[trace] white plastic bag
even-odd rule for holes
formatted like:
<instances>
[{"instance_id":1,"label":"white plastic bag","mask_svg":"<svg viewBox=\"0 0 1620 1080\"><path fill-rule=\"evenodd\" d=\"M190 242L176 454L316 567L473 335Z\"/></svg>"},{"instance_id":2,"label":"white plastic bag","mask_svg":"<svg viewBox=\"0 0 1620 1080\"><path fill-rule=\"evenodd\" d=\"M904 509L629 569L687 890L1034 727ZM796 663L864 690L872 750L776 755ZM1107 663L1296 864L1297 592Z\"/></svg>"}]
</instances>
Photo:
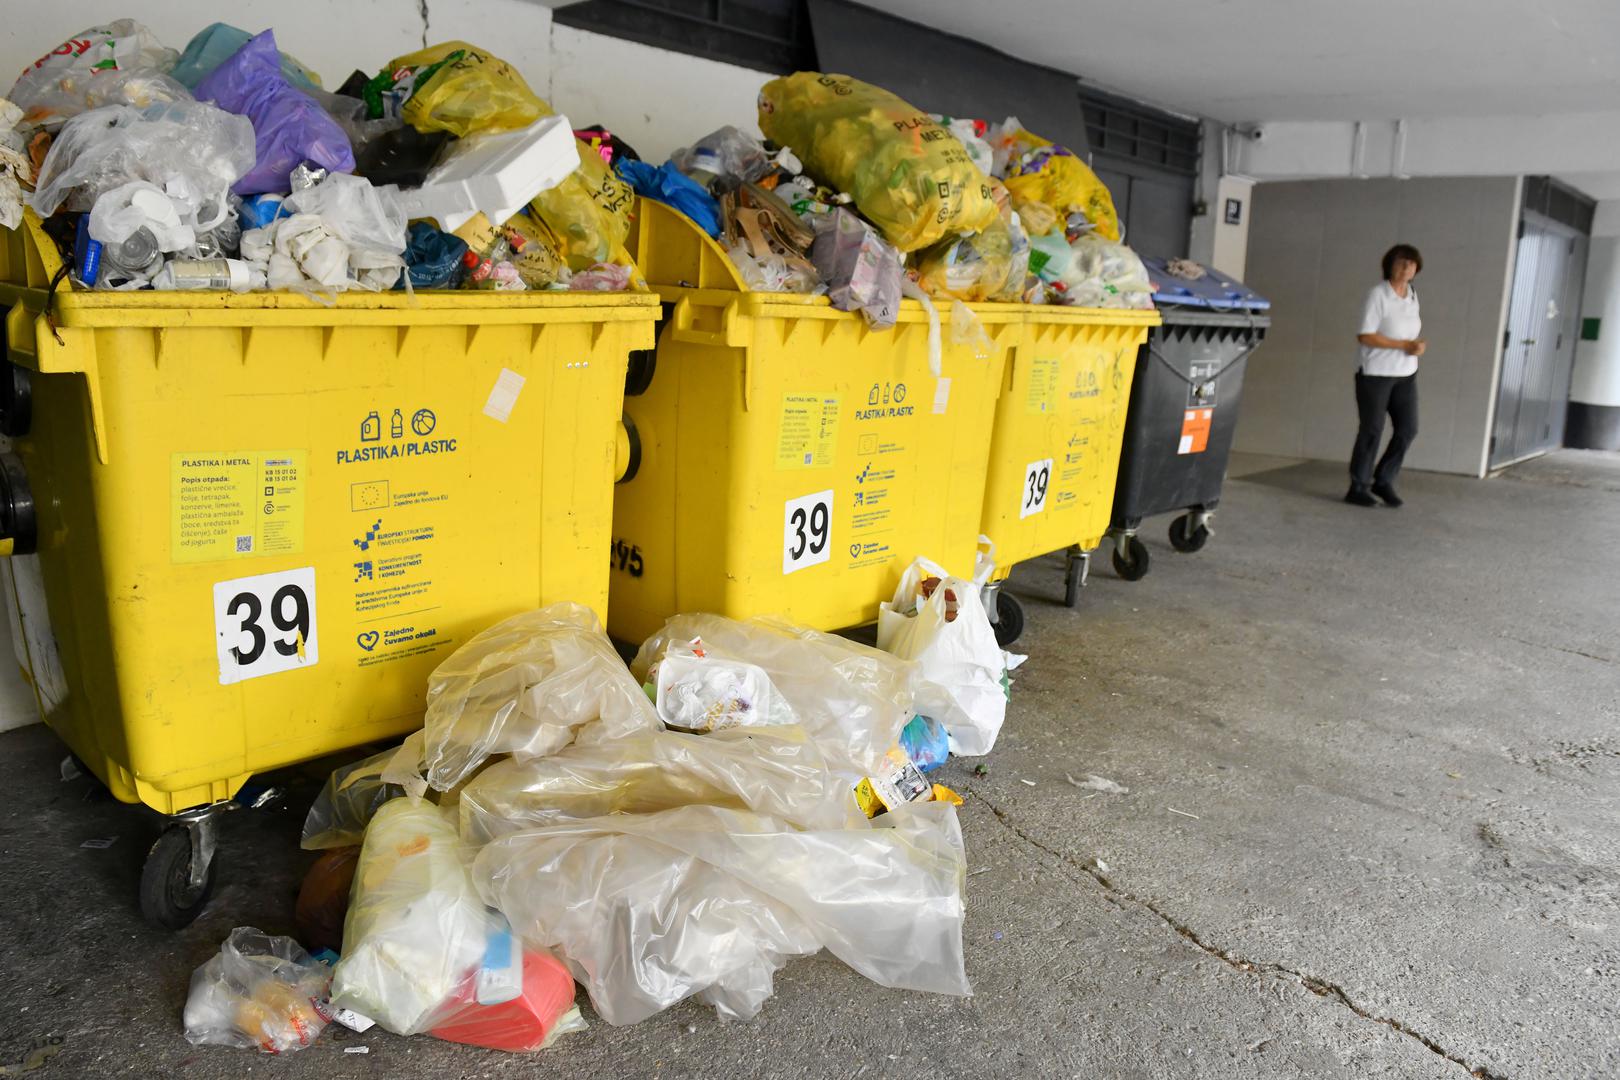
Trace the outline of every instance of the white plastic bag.
<instances>
[{"instance_id":1,"label":"white plastic bag","mask_svg":"<svg viewBox=\"0 0 1620 1080\"><path fill-rule=\"evenodd\" d=\"M700 638L708 655L744 661L761 667L825 755L831 769L858 777L884 766L886 752L897 743L900 730L912 715L916 673L913 666L884 652L838 637L766 617L743 622L711 614L675 615L642 646L631 669L643 679L649 669L673 645Z\"/></svg>"},{"instance_id":2,"label":"white plastic bag","mask_svg":"<svg viewBox=\"0 0 1620 1080\"><path fill-rule=\"evenodd\" d=\"M162 252L181 252L195 249L196 235L194 228L181 219L181 210L164 190L147 181L133 181L103 193L96 201L91 211L88 226L90 237L104 244L120 244L142 228L149 229Z\"/></svg>"},{"instance_id":3,"label":"white plastic bag","mask_svg":"<svg viewBox=\"0 0 1620 1080\"><path fill-rule=\"evenodd\" d=\"M476 846L515 832L612 814L647 814L688 805L709 805L767 813L801 827L837 828L864 824L864 817L856 812L845 779L831 775L819 750L802 727L796 726L735 728L702 736L667 730L642 732L597 745L573 745L545 758L528 761L506 760L490 766L466 785L459 800L462 838Z\"/></svg>"},{"instance_id":4,"label":"white plastic bag","mask_svg":"<svg viewBox=\"0 0 1620 1080\"><path fill-rule=\"evenodd\" d=\"M183 1016L185 1038L194 1045L213 1044L255 1049L276 1055L312 1044L331 1018L324 1001L329 977L327 967L314 961L292 938L271 936L249 926L233 929L220 951L194 972Z\"/></svg>"},{"instance_id":5,"label":"white plastic bag","mask_svg":"<svg viewBox=\"0 0 1620 1080\"><path fill-rule=\"evenodd\" d=\"M203 102L179 102L142 110L127 106L113 106L84 113L71 119L55 138L40 169L35 191L28 203L43 219L62 207L75 211L88 211L103 192L138 179L166 187L178 180L197 209L203 205L226 206L229 186L254 163L253 126L246 120Z\"/></svg>"},{"instance_id":6,"label":"white plastic bag","mask_svg":"<svg viewBox=\"0 0 1620 1080\"><path fill-rule=\"evenodd\" d=\"M898 656L918 662L921 677L917 689L917 712L946 725L953 753L968 757L990 753L1005 717L1007 698L1003 687L1004 659L982 601L978 583L950 576L945 569L921 557L906 570L891 602L879 605L878 646ZM923 597L924 580L939 578L931 596Z\"/></svg>"},{"instance_id":7,"label":"white plastic bag","mask_svg":"<svg viewBox=\"0 0 1620 1080\"><path fill-rule=\"evenodd\" d=\"M766 671L752 663L709 654L700 639L687 643L673 643L647 674L655 689L655 703L660 720L667 726L682 731L701 733L736 727L794 725L798 719L786 701L777 693Z\"/></svg>"},{"instance_id":8,"label":"white plastic bag","mask_svg":"<svg viewBox=\"0 0 1620 1080\"><path fill-rule=\"evenodd\" d=\"M661 727L652 703L626 669L590 608L565 602L509 618L471 638L437 668L429 678L423 745L427 783L439 791L449 791L468 777L492 754L510 754L520 759L542 758L576 741L589 746Z\"/></svg>"},{"instance_id":9,"label":"white plastic bag","mask_svg":"<svg viewBox=\"0 0 1620 1080\"><path fill-rule=\"evenodd\" d=\"M59 126L65 119L101 105L114 104L144 105L192 98L188 89L165 74L174 68L180 54L164 46L147 27L127 17L77 33L25 69L6 97L24 110L26 123L49 127Z\"/></svg>"},{"instance_id":10,"label":"white plastic bag","mask_svg":"<svg viewBox=\"0 0 1620 1080\"><path fill-rule=\"evenodd\" d=\"M331 173L323 181L287 197L283 205L295 215L317 215L325 229L347 248L345 269L352 285L374 292L393 288L403 269L407 235L405 216L392 196L363 178L344 173ZM331 284L324 276L309 275L320 283Z\"/></svg>"},{"instance_id":11,"label":"white plastic bag","mask_svg":"<svg viewBox=\"0 0 1620 1080\"><path fill-rule=\"evenodd\" d=\"M615 815L514 834L483 847L472 871L484 896L504 913L525 941L555 949L587 987L596 1010L612 1025L635 1023L695 993L725 1015L752 1017L771 994L773 975L789 957L827 948L861 974L890 987L969 995L961 943L964 854L953 807L932 802L892 816L894 828L800 831L770 816L711 806L692 806L646 815Z\"/></svg>"},{"instance_id":12,"label":"white plastic bag","mask_svg":"<svg viewBox=\"0 0 1620 1080\"><path fill-rule=\"evenodd\" d=\"M501 920L487 909L471 885L464 847L457 833L453 811L417 799L395 799L381 806L366 831L344 927L344 952L332 976L331 1001L334 1008L348 1008L372 1019L387 1030L404 1035L426 1031L445 1019L459 986L482 962L488 941L503 929Z\"/></svg>"}]
</instances>

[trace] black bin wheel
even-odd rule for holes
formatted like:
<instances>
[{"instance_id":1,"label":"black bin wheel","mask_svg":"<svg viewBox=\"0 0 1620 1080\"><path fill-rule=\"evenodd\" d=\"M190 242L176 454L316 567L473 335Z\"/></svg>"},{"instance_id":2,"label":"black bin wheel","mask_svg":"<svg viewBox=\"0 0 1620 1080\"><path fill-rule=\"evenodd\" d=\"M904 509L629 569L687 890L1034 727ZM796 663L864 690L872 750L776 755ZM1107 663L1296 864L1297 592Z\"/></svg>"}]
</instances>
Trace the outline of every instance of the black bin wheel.
<instances>
[{"instance_id":1,"label":"black bin wheel","mask_svg":"<svg viewBox=\"0 0 1620 1080\"><path fill-rule=\"evenodd\" d=\"M1209 537L1209 529L1201 524L1189 532L1191 516L1184 514L1174 519L1169 527L1169 541L1176 552L1193 553L1203 549Z\"/></svg>"},{"instance_id":2,"label":"black bin wheel","mask_svg":"<svg viewBox=\"0 0 1620 1080\"><path fill-rule=\"evenodd\" d=\"M177 825L166 828L151 849L143 866L139 890L142 915L150 922L170 930L180 930L191 924L202 910L213 889L218 859L211 860L204 880L200 886L192 884L190 875L192 855L191 838L186 827Z\"/></svg>"},{"instance_id":3,"label":"black bin wheel","mask_svg":"<svg viewBox=\"0 0 1620 1080\"><path fill-rule=\"evenodd\" d=\"M1067 563L1065 574L1065 606L1071 609L1078 607L1082 585L1082 561L1077 558L1070 558Z\"/></svg>"},{"instance_id":4,"label":"black bin wheel","mask_svg":"<svg viewBox=\"0 0 1620 1080\"><path fill-rule=\"evenodd\" d=\"M1005 649L1020 637L1025 627L1025 615L1021 602L1002 588L997 591L996 603L997 607L997 620L993 626L997 643Z\"/></svg>"},{"instance_id":5,"label":"black bin wheel","mask_svg":"<svg viewBox=\"0 0 1620 1080\"><path fill-rule=\"evenodd\" d=\"M1117 575L1127 581L1136 581L1146 576L1150 567L1150 554L1146 546L1135 536L1130 536L1127 543L1128 557L1123 557L1116 544L1112 557L1112 563Z\"/></svg>"}]
</instances>

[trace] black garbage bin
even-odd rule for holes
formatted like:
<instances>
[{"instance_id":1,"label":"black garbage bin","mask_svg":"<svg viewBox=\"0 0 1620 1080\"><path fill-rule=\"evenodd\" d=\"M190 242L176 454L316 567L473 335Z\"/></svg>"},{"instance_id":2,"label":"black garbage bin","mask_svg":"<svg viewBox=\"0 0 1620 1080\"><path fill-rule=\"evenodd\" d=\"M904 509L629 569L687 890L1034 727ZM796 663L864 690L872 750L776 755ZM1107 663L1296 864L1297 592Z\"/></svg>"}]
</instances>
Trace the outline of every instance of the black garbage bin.
<instances>
[{"instance_id":1,"label":"black garbage bin","mask_svg":"<svg viewBox=\"0 0 1620 1080\"><path fill-rule=\"evenodd\" d=\"M1181 510L1168 529L1171 545L1180 552L1200 551L1211 534L1210 519L1218 503L1235 433L1246 359L1263 340L1270 325L1269 302L1230 277L1206 266L1201 276L1186 277L1194 264L1150 258L1144 260L1156 287L1154 298L1164 322L1152 330L1138 353L1122 447L1109 536L1114 542L1112 562L1120 577L1134 582L1149 572L1149 551L1136 535L1144 518Z\"/></svg>"}]
</instances>

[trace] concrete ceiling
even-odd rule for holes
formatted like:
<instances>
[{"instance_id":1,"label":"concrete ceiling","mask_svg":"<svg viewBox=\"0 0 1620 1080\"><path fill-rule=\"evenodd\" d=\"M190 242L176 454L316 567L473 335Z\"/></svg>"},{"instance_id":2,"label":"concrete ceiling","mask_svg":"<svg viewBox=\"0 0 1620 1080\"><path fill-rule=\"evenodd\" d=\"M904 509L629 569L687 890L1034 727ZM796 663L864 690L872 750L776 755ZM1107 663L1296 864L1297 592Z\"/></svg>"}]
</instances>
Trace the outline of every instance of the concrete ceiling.
<instances>
[{"instance_id":1,"label":"concrete ceiling","mask_svg":"<svg viewBox=\"0 0 1620 1080\"><path fill-rule=\"evenodd\" d=\"M888 0L873 5L910 19L983 41L1002 51L1069 72L1139 99L1228 122L1512 115L1612 110L1620 98L1620 0L1241 0L1133 0L1105 3L1064 0L1011 0L1003 5L974 0Z\"/></svg>"}]
</instances>

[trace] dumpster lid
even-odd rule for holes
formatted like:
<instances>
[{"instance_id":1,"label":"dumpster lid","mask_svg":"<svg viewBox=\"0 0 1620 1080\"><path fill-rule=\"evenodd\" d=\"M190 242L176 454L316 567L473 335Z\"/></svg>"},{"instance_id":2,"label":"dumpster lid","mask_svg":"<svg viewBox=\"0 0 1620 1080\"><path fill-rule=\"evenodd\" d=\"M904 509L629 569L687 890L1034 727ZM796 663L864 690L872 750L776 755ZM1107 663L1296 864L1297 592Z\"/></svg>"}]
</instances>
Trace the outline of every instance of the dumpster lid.
<instances>
[{"instance_id":1,"label":"dumpster lid","mask_svg":"<svg viewBox=\"0 0 1620 1080\"><path fill-rule=\"evenodd\" d=\"M1142 257L1155 287L1153 297L1155 304L1223 310L1269 311L1270 302L1236 280L1211 267L1200 264L1205 275L1192 280L1170 273L1168 265L1172 260L1161 257ZM1189 260L1175 260L1183 263Z\"/></svg>"}]
</instances>

